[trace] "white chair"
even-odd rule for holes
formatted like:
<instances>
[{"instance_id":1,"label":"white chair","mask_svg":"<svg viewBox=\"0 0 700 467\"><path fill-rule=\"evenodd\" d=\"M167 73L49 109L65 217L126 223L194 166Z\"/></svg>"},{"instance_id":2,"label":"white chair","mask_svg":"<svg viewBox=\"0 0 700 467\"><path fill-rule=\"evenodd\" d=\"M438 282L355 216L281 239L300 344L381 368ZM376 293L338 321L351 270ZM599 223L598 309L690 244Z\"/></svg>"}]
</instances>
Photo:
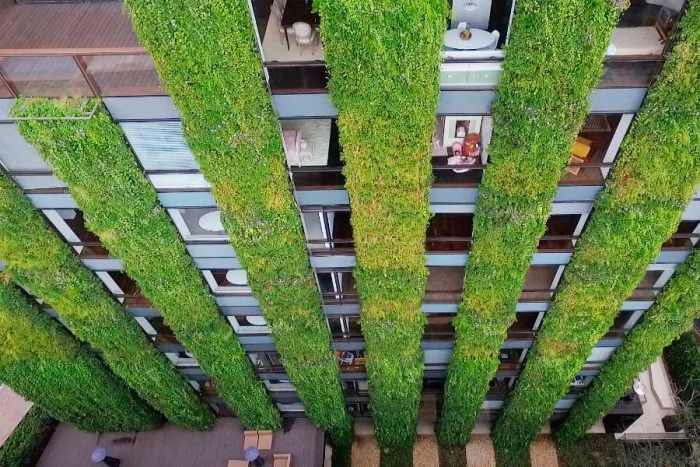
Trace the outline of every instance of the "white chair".
<instances>
[{"instance_id":1,"label":"white chair","mask_svg":"<svg viewBox=\"0 0 700 467\"><path fill-rule=\"evenodd\" d=\"M276 6L283 14L286 4L287 3L283 0L274 0L272 6Z\"/></svg>"},{"instance_id":2,"label":"white chair","mask_svg":"<svg viewBox=\"0 0 700 467\"><path fill-rule=\"evenodd\" d=\"M498 46L498 42L500 38L500 32L497 30L493 30L491 33L492 35L495 39L493 43L487 47L482 50L496 50Z\"/></svg>"},{"instance_id":3,"label":"white chair","mask_svg":"<svg viewBox=\"0 0 700 467\"><path fill-rule=\"evenodd\" d=\"M300 50L300 56L303 52L303 48L306 46L310 47L313 56L315 52L315 36L314 31L310 25L306 23L302 22L297 22L292 25L296 43Z\"/></svg>"},{"instance_id":4,"label":"white chair","mask_svg":"<svg viewBox=\"0 0 700 467\"><path fill-rule=\"evenodd\" d=\"M458 29L462 30L463 28L464 30L468 29L468 23L466 22L459 22L457 28Z\"/></svg>"}]
</instances>

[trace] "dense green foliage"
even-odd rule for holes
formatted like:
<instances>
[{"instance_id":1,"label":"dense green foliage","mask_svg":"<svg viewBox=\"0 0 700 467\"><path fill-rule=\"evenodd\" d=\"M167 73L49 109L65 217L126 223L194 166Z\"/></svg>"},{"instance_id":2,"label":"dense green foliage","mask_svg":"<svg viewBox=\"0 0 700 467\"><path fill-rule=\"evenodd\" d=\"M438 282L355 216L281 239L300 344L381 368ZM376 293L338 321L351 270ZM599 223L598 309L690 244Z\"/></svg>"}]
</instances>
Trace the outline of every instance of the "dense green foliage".
<instances>
[{"instance_id":1,"label":"dense green foliage","mask_svg":"<svg viewBox=\"0 0 700 467\"><path fill-rule=\"evenodd\" d=\"M644 316L643 322L634 328L623 344L603 367L591 386L580 397L556 433L558 442L562 444L572 443L581 437L595 422L606 414L630 388L634 378L652 364L662 353L664 348L689 329L700 311L700 251L695 251L675 273L672 280L659 296L655 304ZM682 365L689 369L698 366L698 355L695 360Z\"/></svg>"},{"instance_id":2,"label":"dense green foliage","mask_svg":"<svg viewBox=\"0 0 700 467\"><path fill-rule=\"evenodd\" d=\"M0 176L0 258L5 261L6 271L14 281L44 300L58 312L66 325L77 338L88 343L96 350L101 351L104 362L146 401L172 421L184 427L195 429L209 428L213 422L213 415L206 405L200 401L193 389L166 358L151 345L134 319L112 298L108 295L99 279L85 267L56 234L51 231L26 197L6 176Z\"/></svg>"},{"instance_id":3,"label":"dense green foliage","mask_svg":"<svg viewBox=\"0 0 700 467\"><path fill-rule=\"evenodd\" d=\"M269 325L284 367L311 420L329 433L336 445L349 445L352 438L351 420L346 411L335 357L330 346L330 336L323 317L320 298L309 262L299 212L291 191L278 123L264 77L247 2L243 0L208 0L193 2L182 0L127 0L135 30L155 61L159 74L181 113L184 134L222 212L222 220L238 258L248 274L249 284Z\"/></svg>"},{"instance_id":4,"label":"dense green foliage","mask_svg":"<svg viewBox=\"0 0 700 467\"><path fill-rule=\"evenodd\" d=\"M608 183L596 200L588 226L578 243L571 261L567 267L557 294L550 306L534 347L498 422L494 432L496 451L503 465L512 465L527 452L528 446L550 415L555 405L568 391L572 380L602 336L609 330L622 304L640 282L648 266L658 255L662 245L675 231L683 212L700 182L700 33L700 9L694 3L681 23L682 32L660 75L650 91L623 145ZM631 353L642 346L658 357L662 348L687 327L687 317L672 321L673 303L661 303L658 321L652 315L626 347ZM608 385L621 378L616 365L609 370ZM629 362L626 351L617 358L621 371L626 371L625 361ZM669 292L671 301L681 297L676 289ZM691 278L695 275L692 264L684 269ZM688 305L691 301L679 304L678 313ZM689 295L684 300L696 299Z\"/></svg>"},{"instance_id":5,"label":"dense green foliage","mask_svg":"<svg viewBox=\"0 0 700 467\"><path fill-rule=\"evenodd\" d=\"M139 398L57 323L41 312L36 305L32 305L14 285L0 284L0 381L47 411L52 417L75 425L82 430L95 432L145 430L157 427L161 421L161 416Z\"/></svg>"},{"instance_id":6,"label":"dense green foliage","mask_svg":"<svg viewBox=\"0 0 700 467\"><path fill-rule=\"evenodd\" d=\"M257 379L250 361L236 337L233 329L221 313L170 219L158 201L156 191L139 168L120 128L101 108L92 118L80 120L55 119L51 120L26 120L19 124L21 134L37 148L54 171L68 186L77 204L83 212L87 227L98 236L113 255L123 261L125 271L136 281L144 295L150 300L183 345L195 356L200 366L213 380L220 395L248 428L271 429L279 427L280 417L261 381ZM84 114L83 101L30 100L17 102L15 113L24 116L62 117Z\"/></svg>"},{"instance_id":7,"label":"dense green foliage","mask_svg":"<svg viewBox=\"0 0 700 467\"><path fill-rule=\"evenodd\" d=\"M46 441L53 431L54 421L44 410L37 406L33 406L0 449L0 467L33 467L40 458L42 446Z\"/></svg>"},{"instance_id":8,"label":"dense green foliage","mask_svg":"<svg viewBox=\"0 0 700 467\"><path fill-rule=\"evenodd\" d=\"M464 291L455 320L456 340L447 378L445 400L438 435L442 444L465 444L499 363L498 355L508 329L515 319L515 307L534 253L550 213L558 182L569 158L570 148L587 115L590 95L601 75L604 53L621 10L610 0L518 0L502 77L497 89L497 100L493 107L494 133L488 150L490 163L480 184L473 229L474 240L466 270Z\"/></svg>"},{"instance_id":9,"label":"dense green foliage","mask_svg":"<svg viewBox=\"0 0 700 467\"><path fill-rule=\"evenodd\" d=\"M352 225L358 266L353 271L361 301L361 323L366 345L367 373L378 442L384 448L411 449L416 435L416 422L423 378L423 358L420 343L425 321L421 308L427 277L424 245L429 212L429 190L431 182L431 135L434 130L438 96L442 42L445 28L446 2L439 0L412 1L406 0L316 0L315 5L320 14L325 58L330 71L330 96L338 111L338 123L345 162L344 173L352 210Z\"/></svg>"},{"instance_id":10,"label":"dense green foliage","mask_svg":"<svg viewBox=\"0 0 700 467\"><path fill-rule=\"evenodd\" d=\"M698 348L693 332L686 332L670 345L665 348L663 354L672 380L679 392L679 396L687 401L700 397L700 348Z\"/></svg>"}]
</instances>

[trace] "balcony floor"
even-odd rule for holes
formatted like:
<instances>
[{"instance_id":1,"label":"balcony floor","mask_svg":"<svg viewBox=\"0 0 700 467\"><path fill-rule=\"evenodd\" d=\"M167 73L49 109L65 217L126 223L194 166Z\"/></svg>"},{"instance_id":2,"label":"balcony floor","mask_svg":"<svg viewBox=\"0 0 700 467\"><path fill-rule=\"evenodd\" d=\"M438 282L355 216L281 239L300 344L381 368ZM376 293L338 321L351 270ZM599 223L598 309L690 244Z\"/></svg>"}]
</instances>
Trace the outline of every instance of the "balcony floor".
<instances>
[{"instance_id":1,"label":"balcony floor","mask_svg":"<svg viewBox=\"0 0 700 467\"><path fill-rule=\"evenodd\" d=\"M136 51L143 50L132 29L130 20L121 2L109 2L105 3L16 5L13 0L0 0L0 53L11 53L15 50L42 52L65 52L104 51L115 50Z\"/></svg>"},{"instance_id":2,"label":"balcony floor","mask_svg":"<svg viewBox=\"0 0 700 467\"><path fill-rule=\"evenodd\" d=\"M169 424L158 430L150 432L94 434L82 432L70 425L60 423L38 463L37 467L59 467L88 465L92 450L98 446L106 448L110 456L120 458L122 467L189 467L193 466L226 467L228 460L243 460L243 426L236 418L219 418L211 432L186 431ZM291 453L292 465L308 467L322 467L325 446L323 432L314 427L306 418L289 419L293 422L287 434L280 430L274 434L273 451L262 451L261 455L266 461L266 465L272 465L272 453Z\"/></svg>"}]
</instances>

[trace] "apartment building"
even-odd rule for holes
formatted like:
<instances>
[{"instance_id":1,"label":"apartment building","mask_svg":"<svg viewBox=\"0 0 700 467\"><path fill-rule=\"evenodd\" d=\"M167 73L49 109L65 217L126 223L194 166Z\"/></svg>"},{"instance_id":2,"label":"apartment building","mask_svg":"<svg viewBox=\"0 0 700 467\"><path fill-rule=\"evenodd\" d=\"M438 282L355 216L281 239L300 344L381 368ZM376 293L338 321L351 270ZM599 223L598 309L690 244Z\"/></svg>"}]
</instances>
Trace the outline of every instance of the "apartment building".
<instances>
[{"instance_id":1,"label":"apartment building","mask_svg":"<svg viewBox=\"0 0 700 467\"><path fill-rule=\"evenodd\" d=\"M18 131L18 120L9 113L18 97L99 97L124 135L216 301L280 412L286 417L305 417L305 408L287 374L263 314L221 220L220 209L184 137L179 112L160 81L153 62L137 38L121 2L39 4L31 1L0 0L0 162L5 173L20 187L45 220L126 309L157 348L165 354L219 416L233 416L209 377L124 268L85 224L83 213L64 183ZM360 316L360 298L352 272L356 264L350 198L346 189L337 110L329 98L319 15L303 0L280 2L250 0L250 20L255 26L259 51L285 151L293 194L300 211L308 254L339 369L347 410L354 418L372 417ZM433 183L430 189L430 220L426 231L425 264L429 271L422 309L427 321L421 343L425 365L419 420L438 420L455 332L452 322L463 294L465 270L473 240L472 227L482 174L489 169L489 145L494 127L491 111L519 1L515 0L470 1L454 0L442 54L440 93L432 140ZM563 274L627 134L652 82L663 66L686 5L684 0L633 0L620 19L606 54L603 76L590 97L591 105L552 203L546 230L533 257L516 308L516 317L499 354L500 364L481 408L483 420L493 418L516 383ZM684 212L678 230L667 241L633 294L625 301L608 333L599 341L563 399L556 404L553 419L561 419L640 320L700 238L700 190ZM611 430L641 414L641 407L631 390L606 419ZM481 43L466 47L449 34L464 29L465 22ZM468 134L474 139L469 161L454 160ZM47 304L44 312L59 317Z\"/></svg>"}]
</instances>

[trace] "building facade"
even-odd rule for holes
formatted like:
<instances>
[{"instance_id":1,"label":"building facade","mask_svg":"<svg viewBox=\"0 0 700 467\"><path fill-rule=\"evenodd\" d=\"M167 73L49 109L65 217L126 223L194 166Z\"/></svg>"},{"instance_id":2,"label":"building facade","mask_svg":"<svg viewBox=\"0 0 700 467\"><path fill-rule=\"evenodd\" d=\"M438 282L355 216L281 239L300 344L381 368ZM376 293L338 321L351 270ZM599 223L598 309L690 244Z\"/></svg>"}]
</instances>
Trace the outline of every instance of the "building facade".
<instances>
[{"instance_id":1,"label":"building facade","mask_svg":"<svg viewBox=\"0 0 700 467\"><path fill-rule=\"evenodd\" d=\"M284 417L305 417L305 409L287 373L256 296L221 221L220 209L184 137L180 113L160 81L154 63L135 35L121 2L40 5L29 1L0 0L0 162L6 174L21 188L44 219L125 308L149 338L220 416L233 416L210 377L164 321L160 313L125 270L121 259L112 255L88 227L76 200L35 148L19 132L20 121L10 113L18 97L99 97L124 135L206 284L277 408ZM372 402L368 388L360 298L353 274L357 261L354 247L351 200L345 185L344 164L337 110L330 98L319 16L304 2L251 0L249 11L288 166L288 176L303 224L307 251L340 375L347 410L352 417L372 417ZM491 112L518 9L519 0L495 0L466 5L454 0L448 34L466 21L486 45L471 50L454 41L442 51L439 99L434 123L431 164L434 176L429 196L430 216L425 243L426 288L421 307L426 323L420 345L425 363L418 419L438 421L455 333L453 323L464 289L465 268L471 252L473 221L483 173L489 170L489 144L496 127ZM516 316L498 355L500 363L481 407L480 419L488 420L501 410L524 365L562 277L625 138L672 45L676 28L687 5L683 0L634 0L621 15L606 54L603 75L590 97L590 110L571 150L571 157L554 196L545 232L532 258L515 310ZM553 419L562 418L653 303L700 238L700 190L683 213L678 229L666 242L633 293L625 300L613 325L595 347L555 409ZM468 134L475 141L470 158L455 162L455 151L464 151ZM627 396L612 413L628 414L640 408ZM300 21L311 25L308 37L292 26ZM43 311L58 316L46 303Z\"/></svg>"}]
</instances>

